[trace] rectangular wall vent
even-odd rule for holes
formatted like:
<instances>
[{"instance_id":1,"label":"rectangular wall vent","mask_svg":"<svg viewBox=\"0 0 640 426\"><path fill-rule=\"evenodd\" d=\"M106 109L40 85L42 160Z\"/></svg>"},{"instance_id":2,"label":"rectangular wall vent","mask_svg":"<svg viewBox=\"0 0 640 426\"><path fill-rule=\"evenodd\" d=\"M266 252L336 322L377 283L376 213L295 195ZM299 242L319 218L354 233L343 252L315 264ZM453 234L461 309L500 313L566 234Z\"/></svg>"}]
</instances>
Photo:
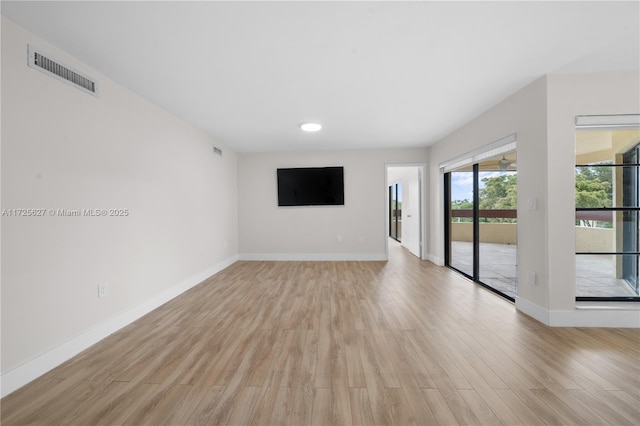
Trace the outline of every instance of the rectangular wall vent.
<instances>
[{"instance_id":1,"label":"rectangular wall vent","mask_svg":"<svg viewBox=\"0 0 640 426\"><path fill-rule=\"evenodd\" d=\"M214 146L213 148L213 152L218 155L222 156L222 150Z\"/></svg>"},{"instance_id":2,"label":"rectangular wall vent","mask_svg":"<svg viewBox=\"0 0 640 426\"><path fill-rule=\"evenodd\" d=\"M49 56L44 54L30 45L28 45L28 66L76 87L97 97L98 93L98 85L93 79L60 63Z\"/></svg>"}]
</instances>

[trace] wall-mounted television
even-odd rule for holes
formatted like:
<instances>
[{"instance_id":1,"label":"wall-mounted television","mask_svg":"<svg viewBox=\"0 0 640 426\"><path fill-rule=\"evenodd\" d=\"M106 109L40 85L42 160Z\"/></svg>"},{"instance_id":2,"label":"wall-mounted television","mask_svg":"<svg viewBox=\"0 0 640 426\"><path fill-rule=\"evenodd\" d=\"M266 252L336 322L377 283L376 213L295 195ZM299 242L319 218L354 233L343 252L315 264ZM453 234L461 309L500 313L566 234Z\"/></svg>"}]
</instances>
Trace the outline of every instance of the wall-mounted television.
<instances>
[{"instance_id":1,"label":"wall-mounted television","mask_svg":"<svg viewBox=\"0 0 640 426\"><path fill-rule=\"evenodd\" d=\"M316 168L281 168L277 169L278 192L278 206L303 206L326 205L344 205L344 188L343 167L318 167Z\"/></svg>"}]
</instances>

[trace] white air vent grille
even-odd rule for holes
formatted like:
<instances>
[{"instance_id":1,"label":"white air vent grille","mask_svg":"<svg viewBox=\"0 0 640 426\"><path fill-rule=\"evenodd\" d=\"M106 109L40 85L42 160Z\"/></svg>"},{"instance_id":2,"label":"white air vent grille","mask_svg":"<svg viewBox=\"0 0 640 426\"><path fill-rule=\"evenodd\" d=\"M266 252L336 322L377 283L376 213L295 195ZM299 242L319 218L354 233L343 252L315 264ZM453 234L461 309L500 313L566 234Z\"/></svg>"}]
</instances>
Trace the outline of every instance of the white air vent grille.
<instances>
[{"instance_id":1,"label":"white air vent grille","mask_svg":"<svg viewBox=\"0 0 640 426\"><path fill-rule=\"evenodd\" d=\"M32 68L36 69L93 95L97 97L98 89L98 85L93 79L74 70L62 64L29 45L28 48L28 65Z\"/></svg>"},{"instance_id":2,"label":"white air vent grille","mask_svg":"<svg viewBox=\"0 0 640 426\"><path fill-rule=\"evenodd\" d=\"M213 148L213 152L218 155L222 156L222 151L221 149L214 146Z\"/></svg>"}]
</instances>

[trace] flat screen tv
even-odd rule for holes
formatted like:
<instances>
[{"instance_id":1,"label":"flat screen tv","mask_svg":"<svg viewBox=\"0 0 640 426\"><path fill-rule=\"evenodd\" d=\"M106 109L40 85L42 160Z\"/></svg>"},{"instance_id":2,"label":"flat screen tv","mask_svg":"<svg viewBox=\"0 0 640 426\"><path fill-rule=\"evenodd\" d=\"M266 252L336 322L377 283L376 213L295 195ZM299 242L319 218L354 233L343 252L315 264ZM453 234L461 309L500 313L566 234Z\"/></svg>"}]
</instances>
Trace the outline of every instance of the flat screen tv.
<instances>
[{"instance_id":1,"label":"flat screen tv","mask_svg":"<svg viewBox=\"0 0 640 426\"><path fill-rule=\"evenodd\" d=\"M303 206L326 205L344 205L344 190L343 167L321 167L319 168L283 168L277 169L278 191L278 206Z\"/></svg>"}]
</instances>

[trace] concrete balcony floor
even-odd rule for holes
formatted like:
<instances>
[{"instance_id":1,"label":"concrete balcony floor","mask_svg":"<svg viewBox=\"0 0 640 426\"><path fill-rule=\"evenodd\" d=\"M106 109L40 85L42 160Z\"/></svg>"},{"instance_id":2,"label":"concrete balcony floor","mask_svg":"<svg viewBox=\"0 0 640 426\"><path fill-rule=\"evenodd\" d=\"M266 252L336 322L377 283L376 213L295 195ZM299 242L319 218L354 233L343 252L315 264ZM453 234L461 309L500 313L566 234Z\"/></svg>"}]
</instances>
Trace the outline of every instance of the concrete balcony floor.
<instances>
[{"instance_id":1,"label":"concrete balcony floor","mask_svg":"<svg viewBox=\"0 0 640 426\"><path fill-rule=\"evenodd\" d=\"M615 255L578 255L576 258L576 264L577 296L586 297L620 297L639 296L631 287L626 280L614 278Z\"/></svg>"},{"instance_id":2,"label":"concrete balcony floor","mask_svg":"<svg viewBox=\"0 0 640 426\"><path fill-rule=\"evenodd\" d=\"M617 279L613 277L614 256L576 255L576 276L577 284L576 295L583 297L621 297L638 296L625 280ZM486 243L480 243L480 281L513 298L517 293L517 245ZM472 276L472 242L452 241L452 247L451 266Z\"/></svg>"},{"instance_id":3,"label":"concrete balcony floor","mask_svg":"<svg viewBox=\"0 0 640 426\"><path fill-rule=\"evenodd\" d=\"M517 291L516 245L489 243L480 243L480 279L484 284L488 285L510 297L515 298ZM472 276L473 247L471 242L452 241L451 266Z\"/></svg>"}]
</instances>

